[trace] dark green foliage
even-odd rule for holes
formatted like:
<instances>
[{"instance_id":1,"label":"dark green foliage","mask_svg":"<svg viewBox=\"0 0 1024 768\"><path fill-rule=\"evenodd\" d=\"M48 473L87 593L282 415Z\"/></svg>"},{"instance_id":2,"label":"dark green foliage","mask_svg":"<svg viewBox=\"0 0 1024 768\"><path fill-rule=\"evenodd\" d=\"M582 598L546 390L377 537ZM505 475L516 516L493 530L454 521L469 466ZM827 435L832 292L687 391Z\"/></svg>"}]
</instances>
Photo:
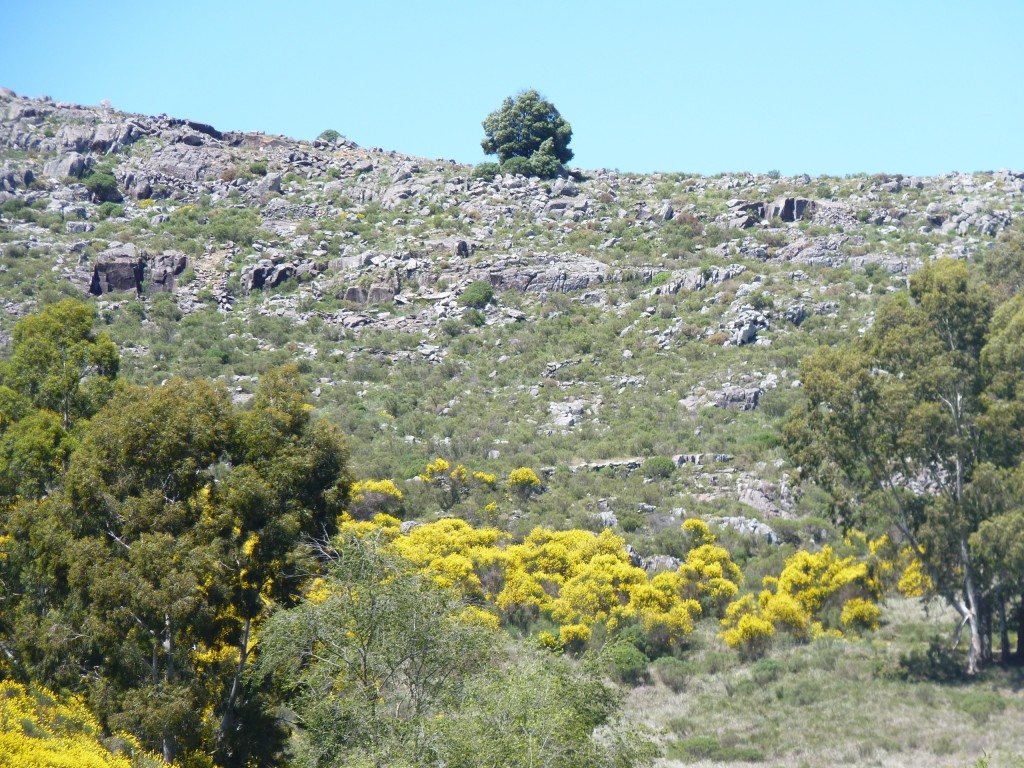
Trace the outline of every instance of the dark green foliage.
<instances>
[{"instance_id":1,"label":"dark green foliage","mask_svg":"<svg viewBox=\"0 0 1024 768\"><path fill-rule=\"evenodd\" d=\"M112 174L104 172L95 172L84 179L84 184L97 202L109 202L116 203L121 201L122 197L118 188L117 182Z\"/></svg>"},{"instance_id":2,"label":"dark green foliage","mask_svg":"<svg viewBox=\"0 0 1024 768\"><path fill-rule=\"evenodd\" d=\"M492 181L501 171L501 167L498 163L490 162L483 162L475 166L472 172L472 178L481 179L485 181Z\"/></svg>"},{"instance_id":3,"label":"dark green foliage","mask_svg":"<svg viewBox=\"0 0 1024 768\"><path fill-rule=\"evenodd\" d=\"M512 98L506 98L500 109L490 114L484 121L485 139L481 142L485 154L497 154L503 172L550 178L558 174L563 164L571 160L574 154L568 147L572 137L571 127L551 103L543 99L536 90L527 90Z\"/></svg>"},{"instance_id":4,"label":"dark green foliage","mask_svg":"<svg viewBox=\"0 0 1024 768\"><path fill-rule=\"evenodd\" d=\"M266 176L268 169L267 161L263 160L259 161L253 161L249 166L249 172L254 175L261 176Z\"/></svg>"},{"instance_id":5,"label":"dark green foliage","mask_svg":"<svg viewBox=\"0 0 1024 768\"><path fill-rule=\"evenodd\" d=\"M544 652L512 652L504 635L462 616L466 606L458 593L439 587L376 539L346 535L319 551L327 562L325 574L309 600L292 609L276 613L267 624L261 639L258 672L272 677L285 690L298 717L297 755L304 765L489 766L515 768L541 764L556 768L580 766L629 766L645 764L653 753L647 741L613 727L622 696L602 679L594 662L575 663ZM595 728L608 727L607 739L594 739Z\"/></svg>"},{"instance_id":6,"label":"dark green foliage","mask_svg":"<svg viewBox=\"0 0 1024 768\"><path fill-rule=\"evenodd\" d=\"M910 296L899 295L881 308L870 332L857 342L840 348L823 347L800 365L807 401L786 426L786 442L796 462L830 494L835 518L846 525L894 526L922 561L938 593L959 612L971 634L968 669L974 672L991 657L991 616L1008 597L1019 595L1024 582L1024 557L1006 533L1019 523L1018 502L1022 479L1024 405L1018 385L1021 309L1014 299L993 315L990 291L971 282L964 263L940 259L911 277ZM1004 639L1004 657L1010 654Z\"/></svg>"},{"instance_id":7,"label":"dark green foliage","mask_svg":"<svg viewBox=\"0 0 1024 768\"><path fill-rule=\"evenodd\" d=\"M14 650L19 673L85 694L92 708L111 729L127 729L168 759L196 750L215 755L220 766L268 765L281 745L265 689L241 679L253 644L252 630L272 602L288 604L310 566L301 539L329 535L348 497L347 451L335 430L311 419L294 367L265 372L250 409L236 411L224 391L201 380L172 379L155 388L122 387L111 403L82 428L66 469L55 482L32 460L60 437L60 421L49 411L37 411L17 421L0 436L0 461L17 466L18 493L38 497L43 486L58 486L41 503L20 502L4 512L4 526L16 539L10 561L21 585L16 598L0 609L0 642ZM13 419L27 404L0 387L0 403Z\"/></svg>"},{"instance_id":8,"label":"dark green foliage","mask_svg":"<svg viewBox=\"0 0 1024 768\"><path fill-rule=\"evenodd\" d=\"M674 462L669 456L652 456L645 460L641 468L644 475L651 479L662 479L670 477L674 474L676 467Z\"/></svg>"},{"instance_id":9,"label":"dark green foliage","mask_svg":"<svg viewBox=\"0 0 1024 768\"><path fill-rule=\"evenodd\" d=\"M651 660L630 642L619 642L606 649L605 654L608 664L608 671L612 678L619 682L635 686L648 680L648 667Z\"/></svg>"},{"instance_id":10,"label":"dark green foliage","mask_svg":"<svg viewBox=\"0 0 1024 768\"><path fill-rule=\"evenodd\" d=\"M1004 230L999 236L993 248L984 255L983 268L987 280L1001 299L1009 298L1019 293L1024 285L1024 228L1018 222L1017 226Z\"/></svg>"},{"instance_id":11,"label":"dark green foliage","mask_svg":"<svg viewBox=\"0 0 1024 768\"><path fill-rule=\"evenodd\" d=\"M464 306L481 309L493 300L494 296L494 290L490 283L483 281L474 281L468 285L461 295L459 301Z\"/></svg>"},{"instance_id":12,"label":"dark green foliage","mask_svg":"<svg viewBox=\"0 0 1024 768\"><path fill-rule=\"evenodd\" d=\"M331 143L337 143L343 136L337 131L333 129L326 129L319 134L317 139Z\"/></svg>"},{"instance_id":13,"label":"dark green foliage","mask_svg":"<svg viewBox=\"0 0 1024 768\"><path fill-rule=\"evenodd\" d=\"M121 217L124 213L124 206L113 202L105 202L98 206L96 211L98 218L103 219Z\"/></svg>"}]
</instances>

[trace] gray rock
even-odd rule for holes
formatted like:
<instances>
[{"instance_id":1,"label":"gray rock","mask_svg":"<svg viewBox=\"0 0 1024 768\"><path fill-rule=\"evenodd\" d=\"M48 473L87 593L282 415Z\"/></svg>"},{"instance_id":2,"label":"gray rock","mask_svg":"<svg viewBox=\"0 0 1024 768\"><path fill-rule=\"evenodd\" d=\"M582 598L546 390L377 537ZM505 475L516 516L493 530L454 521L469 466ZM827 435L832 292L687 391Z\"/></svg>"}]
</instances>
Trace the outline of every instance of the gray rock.
<instances>
[{"instance_id":1,"label":"gray rock","mask_svg":"<svg viewBox=\"0 0 1024 768\"><path fill-rule=\"evenodd\" d=\"M812 214L814 210L814 202L804 198L779 198L764 206L764 218L770 220L777 217L784 222L794 222Z\"/></svg>"},{"instance_id":2,"label":"gray rock","mask_svg":"<svg viewBox=\"0 0 1024 768\"><path fill-rule=\"evenodd\" d=\"M145 273L145 262L139 255L134 245L128 244L110 248L100 254L94 267L89 287L89 294L102 295L113 292L140 292Z\"/></svg>"},{"instance_id":3,"label":"gray rock","mask_svg":"<svg viewBox=\"0 0 1024 768\"><path fill-rule=\"evenodd\" d=\"M756 519L739 516L733 517L722 517L712 518L708 521L720 526L730 528L739 533L772 545L781 544L781 539L771 527Z\"/></svg>"},{"instance_id":4,"label":"gray rock","mask_svg":"<svg viewBox=\"0 0 1024 768\"><path fill-rule=\"evenodd\" d=\"M280 193L281 187L282 175L278 173L268 173L255 185L255 193L260 196L271 193Z\"/></svg>"},{"instance_id":5,"label":"gray rock","mask_svg":"<svg viewBox=\"0 0 1024 768\"><path fill-rule=\"evenodd\" d=\"M153 258L149 264L149 276L151 290L155 292L174 292L176 288L176 279L187 267L188 260L184 253L168 250Z\"/></svg>"},{"instance_id":6,"label":"gray rock","mask_svg":"<svg viewBox=\"0 0 1024 768\"><path fill-rule=\"evenodd\" d=\"M762 391L760 387L745 388L733 385L727 385L714 395L713 401L716 406L732 410L745 411L752 410L757 407Z\"/></svg>"},{"instance_id":7,"label":"gray rock","mask_svg":"<svg viewBox=\"0 0 1024 768\"><path fill-rule=\"evenodd\" d=\"M59 156L47 162L44 166L44 175L57 180L67 177L80 178L87 169L89 164L86 158L76 152L70 152Z\"/></svg>"}]
</instances>

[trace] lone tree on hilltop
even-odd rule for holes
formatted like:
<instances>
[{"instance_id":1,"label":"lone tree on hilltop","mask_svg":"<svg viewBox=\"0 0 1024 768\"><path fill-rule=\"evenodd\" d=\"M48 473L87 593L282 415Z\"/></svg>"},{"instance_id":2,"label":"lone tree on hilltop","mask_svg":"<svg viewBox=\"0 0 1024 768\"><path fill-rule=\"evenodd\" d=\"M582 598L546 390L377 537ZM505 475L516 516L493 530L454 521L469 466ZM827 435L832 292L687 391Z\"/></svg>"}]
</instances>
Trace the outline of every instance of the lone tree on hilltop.
<instances>
[{"instance_id":1,"label":"lone tree on hilltop","mask_svg":"<svg viewBox=\"0 0 1024 768\"><path fill-rule=\"evenodd\" d=\"M489 115L483 122L485 137L481 144L485 154L497 154L503 171L550 178L562 171L562 165L573 158L573 152L568 147L572 137L572 128L555 107L535 90L531 89L518 94L515 98L507 97L500 108Z\"/></svg>"}]
</instances>

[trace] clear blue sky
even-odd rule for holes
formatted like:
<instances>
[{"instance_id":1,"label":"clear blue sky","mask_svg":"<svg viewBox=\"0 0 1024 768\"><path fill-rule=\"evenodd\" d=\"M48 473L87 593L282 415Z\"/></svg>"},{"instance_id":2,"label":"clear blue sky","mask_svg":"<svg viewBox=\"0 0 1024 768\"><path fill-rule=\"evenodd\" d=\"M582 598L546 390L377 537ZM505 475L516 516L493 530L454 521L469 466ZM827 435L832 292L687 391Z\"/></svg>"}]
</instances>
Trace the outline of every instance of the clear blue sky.
<instances>
[{"instance_id":1,"label":"clear blue sky","mask_svg":"<svg viewBox=\"0 0 1024 768\"><path fill-rule=\"evenodd\" d=\"M108 98L119 110L193 118L223 129L258 130L308 139L331 127L358 143L423 156L481 162L481 120L509 94L535 87L551 100L573 127L577 168L715 173L742 170L839 175L863 171L932 174L953 170L1024 169L1024 0L749 2L564 1L470 2L216 2L80 2L0 0L0 83L21 94L89 104Z\"/></svg>"}]
</instances>

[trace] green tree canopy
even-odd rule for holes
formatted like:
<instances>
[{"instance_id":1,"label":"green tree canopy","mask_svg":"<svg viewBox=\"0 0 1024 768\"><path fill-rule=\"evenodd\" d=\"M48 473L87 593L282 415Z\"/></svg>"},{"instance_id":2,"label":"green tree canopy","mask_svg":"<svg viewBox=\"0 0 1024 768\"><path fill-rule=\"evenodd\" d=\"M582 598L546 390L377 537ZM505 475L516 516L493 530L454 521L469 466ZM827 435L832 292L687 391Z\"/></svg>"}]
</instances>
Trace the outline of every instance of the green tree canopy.
<instances>
[{"instance_id":1,"label":"green tree canopy","mask_svg":"<svg viewBox=\"0 0 1024 768\"><path fill-rule=\"evenodd\" d=\"M560 114L553 104L546 100L535 90L531 89L505 99L501 107L489 115L482 123L486 134L481 144L486 155L497 154L504 171L548 178L557 175L563 165L574 157L568 146L572 137L572 127Z\"/></svg>"},{"instance_id":2,"label":"green tree canopy","mask_svg":"<svg viewBox=\"0 0 1024 768\"><path fill-rule=\"evenodd\" d=\"M313 766L408 766L464 768L484 765L499 768L609 766L624 768L646 764L653 755L649 741L616 726L622 694L603 679L596 661L578 663L544 652L518 650L511 654L507 637L479 617L459 593L422 574L378 538L347 533L322 550L328 564L324 577L312 586L305 601L294 608L275 612L261 634L258 671L275 679L286 692L298 719L297 750L299 764Z\"/></svg>"},{"instance_id":3,"label":"green tree canopy","mask_svg":"<svg viewBox=\"0 0 1024 768\"><path fill-rule=\"evenodd\" d=\"M294 601L301 576L314 569L302 540L329 537L348 497L348 451L334 428L312 419L294 366L266 373L250 409L236 410L224 390L202 380L171 379L160 387L125 387L88 423L61 479L63 487L40 503L21 502L9 513L6 528L14 534L13 571L19 574L18 599L4 607L3 646L14 649L26 673L57 687L85 691L90 705L110 728L130 731L168 760L194 753L215 754L220 765L265 765L273 759L280 732L259 686L245 686L244 673L253 646L252 631L274 604Z\"/></svg>"},{"instance_id":4,"label":"green tree canopy","mask_svg":"<svg viewBox=\"0 0 1024 768\"><path fill-rule=\"evenodd\" d=\"M923 563L938 592L958 611L970 632L969 671L976 671L991 655L992 611L1001 612L1020 582L1019 557L1003 532L1018 508L1011 489L1024 451L1022 405L1018 370L1020 336L1004 332L1022 323L1019 302L993 314L988 291L970 281L965 263L942 260L926 266L911 279L910 294L899 295L881 308L870 331L860 340L841 348L823 347L800 364L806 401L785 429L786 442L798 466L830 493L834 515L847 524L894 526Z\"/></svg>"},{"instance_id":5,"label":"green tree canopy","mask_svg":"<svg viewBox=\"0 0 1024 768\"><path fill-rule=\"evenodd\" d=\"M92 329L95 314L92 308L72 299L66 299L46 307L40 312L22 319L15 327L12 338L13 354L0 368L0 380L4 385L26 397L34 407L47 409L59 414L66 430L76 418L91 416L110 396L119 365L119 351L106 334L95 334Z\"/></svg>"}]
</instances>

